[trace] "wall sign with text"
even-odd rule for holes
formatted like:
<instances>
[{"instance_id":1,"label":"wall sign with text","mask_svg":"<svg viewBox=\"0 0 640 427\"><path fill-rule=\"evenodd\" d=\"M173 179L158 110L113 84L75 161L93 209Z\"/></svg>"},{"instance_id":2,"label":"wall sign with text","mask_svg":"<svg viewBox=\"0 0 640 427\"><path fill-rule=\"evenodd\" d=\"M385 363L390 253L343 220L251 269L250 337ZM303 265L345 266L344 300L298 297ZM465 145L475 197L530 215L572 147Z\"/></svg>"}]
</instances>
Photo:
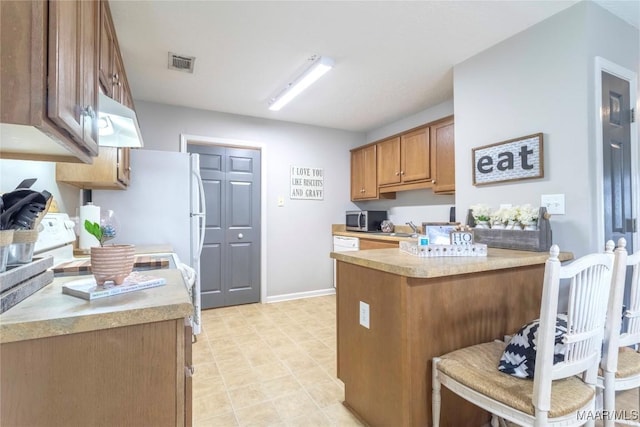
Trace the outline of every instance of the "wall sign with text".
<instances>
[{"instance_id":1,"label":"wall sign with text","mask_svg":"<svg viewBox=\"0 0 640 427\"><path fill-rule=\"evenodd\" d=\"M324 192L324 176L322 168L311 168L307 167L291 166L290 169L290 199L317 200L323 200Z\"/></svg>"},{"instance_id":2,"label":"wall sign with text","mask_svg":"<svg viewBox=\"0 0 640 427\"><path fill-rule=\"evenodd\" d=\"M540 178L544 177L543 162L543 134L539 133L472 149L473 171L473 185L479 185L507 181Z\"/></svg>"}]
</instances>

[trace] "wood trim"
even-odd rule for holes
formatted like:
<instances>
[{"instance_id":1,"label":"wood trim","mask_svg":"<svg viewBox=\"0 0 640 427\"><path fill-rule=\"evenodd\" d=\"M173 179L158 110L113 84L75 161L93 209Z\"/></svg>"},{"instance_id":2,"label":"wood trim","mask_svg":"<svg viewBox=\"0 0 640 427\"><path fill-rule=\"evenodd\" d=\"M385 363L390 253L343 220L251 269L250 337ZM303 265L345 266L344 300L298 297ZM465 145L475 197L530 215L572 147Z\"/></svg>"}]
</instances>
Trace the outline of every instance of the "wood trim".
<instances>
[{"instance_id":1,"label":"wood trim","mask_svg":"<svg viewBox=\"0 0 640 427\"><path fill-rule=\"evenodd\" d=\"M176 357L176 367L175 371L176 375L176 391L182 390L186 392L185 385L186 378L184 369L186 365L185 354L186 349L185 348L185 328L184 319L175 321L175 330L176 338L175 343L176 347L175 351ZM184 392L182 393L177 392L175 396L175 418L177 427L185 427L185 397Z\"/></svg>"},{"instance_id":2,"label":"wood trim","mask_svg":"<svg viewBox=\"0 0 640 427\"><path fill-rule=\"evenodd\" d=\"M430 181L414 182L407 184L403 184L388 186L380 187L379 190L380 193L388 193L393 192L410 190L419 189L428 189L433 187L432 181L428 180Z\"/></svg>"}]
</instances>

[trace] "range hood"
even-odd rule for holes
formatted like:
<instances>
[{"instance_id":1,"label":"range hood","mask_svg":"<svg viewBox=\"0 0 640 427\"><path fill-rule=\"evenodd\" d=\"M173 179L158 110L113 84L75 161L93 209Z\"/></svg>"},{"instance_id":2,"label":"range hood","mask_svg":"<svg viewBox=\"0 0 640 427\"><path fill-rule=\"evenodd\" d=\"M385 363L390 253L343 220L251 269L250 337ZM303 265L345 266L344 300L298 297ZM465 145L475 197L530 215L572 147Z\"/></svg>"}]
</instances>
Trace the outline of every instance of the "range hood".
<instances>
[{"instance_id":1,"label":"range hood","mask_svg":"<svg viewBox=\"0 0 640 427\"><path fill-rule=\"evenodd\" d=\"M142 136L140 131L136 114L133 110L100 93L99 98L98 129L100 146L141 148L143 144Z\"/></svg>"}]
</instances>

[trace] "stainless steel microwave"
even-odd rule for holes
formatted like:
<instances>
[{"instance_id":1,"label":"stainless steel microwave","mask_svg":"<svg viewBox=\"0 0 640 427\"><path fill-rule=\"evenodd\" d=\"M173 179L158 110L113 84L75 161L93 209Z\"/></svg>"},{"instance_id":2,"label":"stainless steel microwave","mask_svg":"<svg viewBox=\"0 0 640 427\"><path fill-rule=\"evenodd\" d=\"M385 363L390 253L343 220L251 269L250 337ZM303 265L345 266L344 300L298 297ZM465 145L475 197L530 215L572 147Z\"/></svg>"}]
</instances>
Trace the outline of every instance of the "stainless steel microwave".
<instances>
[{"instance_id":1,"label":"stainless steel microwave","mask_svg":"<svg viewBox=\"0 0 640 427\"><path fill-rule=\"evenodd\" d=\"M379 231L382 221L387 220L387 211L375 211L367 210L365 211L347 211L345 219L346 226L346 230L351 231L362 231L364 232Z\"/></svg>"}]
</instances>

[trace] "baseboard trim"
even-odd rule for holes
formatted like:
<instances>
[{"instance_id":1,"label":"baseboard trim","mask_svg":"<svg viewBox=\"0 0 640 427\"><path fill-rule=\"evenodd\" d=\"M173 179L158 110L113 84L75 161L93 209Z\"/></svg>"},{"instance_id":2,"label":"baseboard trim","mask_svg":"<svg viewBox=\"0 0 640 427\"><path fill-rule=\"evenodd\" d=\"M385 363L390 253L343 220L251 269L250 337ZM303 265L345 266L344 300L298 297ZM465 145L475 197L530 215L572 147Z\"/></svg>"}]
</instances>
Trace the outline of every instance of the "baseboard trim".
<instances>
[{"instance_id":1,"label":"baseboard trim","mask_svg":"<svg viewBox=\"0 0 640 427\"><path fill-rule=\"evenodd\" d=\"M271 296L267 297L265 302L268 303L282 302L284 301L315 297L331 295L335 294L335 288L331 288L313 291L302 292Z\"/></svg>"}]
</instances>

